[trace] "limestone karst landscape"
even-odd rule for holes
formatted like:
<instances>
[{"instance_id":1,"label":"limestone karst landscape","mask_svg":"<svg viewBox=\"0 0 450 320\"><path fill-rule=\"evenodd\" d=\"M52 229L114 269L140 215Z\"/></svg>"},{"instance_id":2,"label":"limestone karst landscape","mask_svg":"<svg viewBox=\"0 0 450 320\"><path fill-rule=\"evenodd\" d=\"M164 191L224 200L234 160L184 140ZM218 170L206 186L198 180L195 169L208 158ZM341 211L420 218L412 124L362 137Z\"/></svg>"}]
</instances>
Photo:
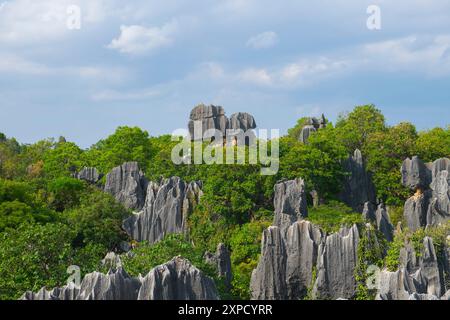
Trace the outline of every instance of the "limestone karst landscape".
<instances>
[{"instance_id":1,"label":"limestone karst landscape","mask_svg":"<svg viewBox=\"0 0 450 320\"><path fill-rule=\"evenodd\" d=\"M281 166L281 173L265 182L272 183L269 210L264 211L264 217L254 215L249 222L239 222L239 218L229 218L234 224L231 228L220 224L228 211L218 214L212 211L233 207L232 202L213 207L237 187L227 172L217 186L210 181L189 179L190 174L167 176L165 172L146 171L139 160L127 161L105 172L99 167L79 167L78 171L68 174L91 192L110 196L130 213L117 222L121 235L97 268L85 273L79 285L72 283L32 290L29 286L19 297L24 300L210 300L235 298L261 300L335 300L350 299L403 300L450 300L450 252L449 234L450 206L450 159L442 158L426 163L415 155L402 159L394 172L398 179L395 186L404 192L404 205L395 206L386 204L377 191L377 173L368 169L370 162L366 161L363 151L356 149L336 162L344 174L338 179L336 192L327 192L331 177L319 183L309 176L290 178ZM193 128L193 121L200 121L204 129L240 129L246 132L257 127L254 118L246 113L236 113L228 119L222 107L199 105L191 113L188 128ZM315 139L329 130L336 130L323 115L322 120L308 118L296 132L301 132L286 144L295 151L294 159L301 156L295 148L308 152L317 148ZM248 250L247 246L257 249L250 269L242 273L236 258L236 252ZM174 256L157 265L147 264L146 255L153 257L167 247ZM248 236L245 225L251 226L258 219L266 221L258 226L253 244L241 240ZM174 243L184 242L188 252L198 251L197 265L184 256L181 248L171 249ZM200 239L212 239L209 246L203 246ZM237 287L242 284L242 297L236 297ZM172 166L165 157L160 165ZM361 107L374 112L379 112L372 107ZM318 216L326 208L328 216ZM211 171L207 171L204 177L211 177ZM373 277L372 287L367 281ZM219 148L234 147L225 144ZM243 273L249 277L242 281ZM127 272L130 267L134 275ZM209 234L206 228L213 228Z\"/></svg>"}]
</instances>

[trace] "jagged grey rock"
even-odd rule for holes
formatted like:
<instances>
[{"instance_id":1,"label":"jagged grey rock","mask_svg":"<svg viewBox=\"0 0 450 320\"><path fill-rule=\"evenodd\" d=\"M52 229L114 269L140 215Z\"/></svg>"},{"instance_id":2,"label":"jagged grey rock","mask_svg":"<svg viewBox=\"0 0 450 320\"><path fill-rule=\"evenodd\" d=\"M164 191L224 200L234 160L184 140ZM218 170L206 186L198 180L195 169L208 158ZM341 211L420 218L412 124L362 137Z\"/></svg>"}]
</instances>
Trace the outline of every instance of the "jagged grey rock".
<instances>
[{"instance_id":1,"label":"jagged grey rock","mask_svg":"<svg viewBox=\"0 0 450 320\"><path fill-rule=\"evenodd\" d=\"M256 269L252 273L250 287L252 294L252 299L259 300L282 300L287 299L286 270L286 251L281 232L279 227L275 226L272 226L263 231L261 251L261 256Z\"/></svg>"},{"instance_id":2,"label":"jagged grey rock","mask_svg":"<svg viewBox=\"0 0 450 320\"><path fill-rule=\"evenodd\" d=\"M375 205L376 201L376 194L374 185L370 174L366 170L361 151L357 149L352 156L351 156L345 161L343 166L345 171L349 173L344 182L344 188L340 195L341 200L352 208L358 212L362 212L364 208L365 203L369 202Z\"/></svg>"},{"instance_id":3,"label":"jagged grey rock","mask_svg":"<svg viewBox=\"0 0 450 320\"><path fill-rule=\"evenodd\" d=\"M404 206L404 216L407 226L411 231L415 231L424 226L426 226L428 209L430 202L431 195L428 190L423 193L417 193L412 197L407 200Z\"/></svg>"},{"instance_id":4,"label":"jagged grey rock","mask_svg":"<svg viewBox=\"0 0 450 320\"><path fill-rule=\"evenodd\" d=\"M137 162L127 162L120 166L113 169L106 177L105 192L109 193L115 197L117 201L121 202L123 205L129 209L137 210L141 210L144 204L147 185L147 181L139 167Z\"/></svg>"},{"instance_id":5,"label":"jagged grey rock","mask_svg":"<svg viewBox=\"0 0 450 320\"><path fill-rule=\"evenodd\" d=\"M435 177L433 181L430 186L432 191L432 198L427 212L426 225L437 225L446 221L450 220L450 171L445 170L437 172Z\"/></svg>"},{"instance_id":6,"label":"jagged grey rock","mask_svg":"<svg viewBox=\"0 0 450 320\"><path fill-rule=\"evenodd\" d=\"M306 192L305 183L303 179L294 179L296 180L282 181L276 184L274 188L274 204L275 212L274 225L279 227L283 230L285 230L295 222L301 219L306 218L308 214Z\"/></svg>"},{"instance_id":7,"label":"jagged grey rock","mask_svg":"<svg viewBox=\"0 0 450 320\"><path fill-rule=\"evenodd\" d=\"M101 262L102 266L106 267L107 269L116 270L120 268L122 268L122 261L119 255L113 252L109 252Z\"/></svg>"},{"instance_id":8,"label":"jagged grey rock","mask_svg":"<svg viewBox=\"0 0 450 320\"><path fill-rule=\"evenodd\" d=\"M299 138L299 141L305 144L307 144L309 139L311 135L317 131L317 129L312 125L307 125L302 128Z\"/></svg>"},{"instance_id":9,"label":"jagged grey rock","mask_svg":"<svg viewBox=\"0 0 450 320\"><path fill-rule=\"evenodd\" d=\"M276 300L287 299L294 300L303 298L306 294L308 289L312 285L313 269L316 265L318 252L318 248L322 240L322 234L321 230L308 221L297 221L288 228L286 239L283 236L279 227L275 226L270 227L264 231L263 235L261 256L257 268L252 272L251 285L252 299L261 300Z\"/></svg>"},{"instance_id":10,"label":"jagged grey rock","mask_svg":"<svg viewBox=\"0 0 450 320\"><path fill-rule=\"evenodd\" d=\"M445 285L442 277L443 271L436 253L433 241L430 237L425 237L423 241L423 246L419 255L414 249L412 244L408 242L400 252L400 267L398 271L394 272L390 272L386 270L382 271L380 277L380 286L378 295L378 299L387 300L408 300L413 293L419 295L415 297L434 296L438 298L443 296Z\"/></svg>"},{"instance_id":11,"label":"jagged grey rock","mask_svg":"<svg viewBox=\"0 0 450 320\"><path fill-rule=\"evenodd\" d=\"M214 282L212 279L203 274L203 272L196 268L188 261L179 257L177 257L167 263L154 268L147 276L141 279L142 286L140 288L138 296L138 300L218 300L219 298Z\"/></svg>"},{"instance_id":12,"label":"jagged grey rock","mask_svg":"<svg viewBox=\"0 0 450 320\"><path fill-rule=\"evenodd\" d=\"M421 190L427 189L431 181L431 173L429 167L426 166L418 156L414 156L414 157L406 159L403 163L401 168L402 180L402 184L412 190L423 189Z\"/></svg>"},{"instance_id":13,"label":"jagged grey rock","mask_svg":"<svg viewBox=\"0 0 450 320\"><path fill-rule=\"evenodd\" d=\"M375 211L374 205L368 202L364 206L363 214L363 219L374 224L377 228L377 230L381 232L384 236L390 243L393 239L393 234L394 228L391 222L386 206L380 203Z\"/></svg>"},{"instance_id":14,"label":"jagged grey rock","mask_svg":"<svg viewBox=\"0 0 450 320\"><path fill-rule=\"evenodd\" d=\"M80 180L83 180L89 182L87 183L96 184L102 177L101 175L96 168L92 167L84 167L81 171L77 173L75 177Z\"/></svg>"},{"instance_id":15,"label":"jagged grey rock","mask_svg":"<svg viewBox=\"0 0 450 320\"><path fill-rule=\"evenodd\" d=\"M227 127L229 126L229 121L225 114L223 107L211 105L207 106L203 104L197 106L191 111L190 118L188 125L189 130L191 139L196 141L203 140L203 135L206 131L211 129L218 130L222 133L222 136L225 136ZM201 124L202 136L196 137L195 126L195 122Z\"/></svg>"},{"instance_id":16,"label":"jagged grey rock","mask_svg":"<svg viewBox=\"0 0 450 320\"><path fill-rule=\"evenodd\" d=\"M384 204L380 204L377 209L375 213L376 219L376 224L377 228L385 237L389 242L393 241L394 227L391 222L389 214L387 209L385 205Z\"/></svg>"},{"instance_id":17,"label":"jagged grey rock","mask_svg":"<svg viewBox=\"0 0 450 320\"><path fill-rule=\"evenodd\" d=\"M379 300L409 300L410 294L414 291L413 286L412 279L407 275L406 269L403 269L393 272L386 270L381 271L379 277L380 275L379 285L380 285L376 299Z\"/></svg>"},{"instance_id":18,"label":"jagged grey rock","mask_svg":"<svg viewBox=\"0 0 450 320\"><path fill-rule=\"evenodd\" d=\"M230 118L229 123L228 129L235 130L240 130L244 131L244 132L249 130L254 129L257 127L256 122L253 116L248 113L243 112L239 112L239 113L232 114Z\"/></svg>"},{"instance_id":19,"label":"jagged grey rock","mask_svg":"<svg viewBox=\"0 0 450 320\"><path fill-rule=\"evenodd\" d=\"M137 300L212 300L218 299L218 294L213 280L196 268L187 260L180 257L176 257L170 261L151 270L147 276L134 278L129 276L123 268L118 268L117 271L111 271L107 274L95 272L86 275L83 280L79 289L72 283L60 288L56 288L50 291L43 288L38 293L27 292L22 296L21 300Z\"/></svg>"},{"instance_id":20,"label":"jagged grey rock","mask_svg":"<svg viewBox=\"0 0 450 320\"><path fill-rule=\"evenodd\" d=\"M320 245L319 250L317 272L317 279L314 285L313 292L313 296L317 299L331 299L344 298L351 299L356 293L356 281L354 276L354 272L357 265L357 255L359 239L359 232L357 226L355 224L350 228L344 227L337 233L329 235L326 239L324 243Z\"/></svg>"},{"instance_id":21,"label":"jagged grey rock","mask_svg":"<svg viewBox=\"0 0 450 320\"><path fill-rule=\"evenodd\" d=\"M217 267L218 276L222 277L225 281L225 285L229 290L231 287L232 275L231 260L230 253L224 244L220 243L217 247L215 255L214 253L206 252L204 257L206 262Z\"/></svg>"},{"instance_id":22,"label":"jagged grey rock","mask_svg":"<svg viewBox=\"0 0 450 320\"><path fill-rule=\"evenodd\" d=\"M174 177L164 180L160 183L150 182L147 188L147 193L142 211L134 214L123 222L123 228L135 241L147 241L151 244L161 240L168 234L181 234L187 232L187 218L199 200L202 194L200 182L195 182L187 183L178 177Z\"/></svg>"},{"instance_id":23,"label":"jagged grey rock","mask_svg":"<svg viewBox=\"0 0 450 320\"><path fill-rule=\"evenodd\" d=\"M313 270L316 266L319 247L323 239L323 233L319 228L308 221L300 221L293 224L288 230L286 240L286 252L287 256L286 263L286 274L287 296L291 299L300 299L306 296L309 288L313 285Z\"/></svg>"},{"instance_id":24,"label":"jagged grey rock","mask_svg":"<svg viewBox=\"0 0 450 320\"><path fill-rule=\"evenodd\" d=\"M426 301L435 300L439 300L439 298L433 295L425 294L423 294L413 293L409 298L408 300L415 300Z\"/></svg>"},{"instance_id":25,"label":"jagged grey rock","mask_svg":"<svg viewBox=\"0 0 450 320\"><path fill-rule=\"evenodd\" d=\"M404 215L405 219L409 228L414 231L421 227L437 225L450 219L450 159L445 158L439 159L432 163L425 164L416 156L411 159L406 159L402 166L402 182L404 186L408 187L417 193L405 202Z\"/></svg>"}]
</instances>

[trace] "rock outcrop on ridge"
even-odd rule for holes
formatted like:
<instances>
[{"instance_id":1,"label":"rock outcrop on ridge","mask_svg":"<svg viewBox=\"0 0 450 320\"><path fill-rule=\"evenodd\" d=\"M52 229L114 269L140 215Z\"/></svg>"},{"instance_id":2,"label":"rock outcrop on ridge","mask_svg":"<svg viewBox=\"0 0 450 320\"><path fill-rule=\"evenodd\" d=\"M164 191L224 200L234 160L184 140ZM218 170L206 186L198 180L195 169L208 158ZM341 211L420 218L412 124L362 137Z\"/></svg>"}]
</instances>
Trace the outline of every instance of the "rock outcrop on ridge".
<instances>
[{"instance_id":1,"label":"rock outcrop on ridge","mask_svg":"<svg viewBox=\"0 0 450 320\"><path fill-rule=\"evenodd\" d=\"M114 196L118 202L122 203L126 208L134 210L141 210L145 202L145 196L148 183L144 176L143 172L140 170L137 162L127 162L120 166L113 169L106 177L106 182L104 191Z\"/></svg>"},{"instance_id":2,"label":"rock outcrop on ridge","mask_svg":"<svg viewBox=\"0 0 450 320\"><path fill-rule=\"evenodd\" d=\"M445 158L439 159L432 163L425 164L417 156L410 159L406 159L403 164L401 169L403 185L416 193L406 201L404 209L404 215L407 225L410 230L414 231L422 227L437 225L450 219L450 159Z\"/></svg>"},{"instance_id":3,"label":"rock outcrop on ridge","mask_svg":"<svg viewBox=\"0 0 450 320\"><path fill-rule=\"evenodd\" d=\"M102 176L96 168L90 167L84 167L82 170L74 175L75 178L81 180L85 181L91 184L96 184L101 180Z\"/></svg>"},{"instance_id":4,"label":"rock outcrop on ridge","mask_svg":"<svg viewBox=\"0 0 450 320\"><path fill-rule=\"evenodd\" d=\"M327 122L325 117L323 114L322 117L319 119L313 117L311 118L307 118L307 119L298 138L299 141L305 144L307 144L310 136L315 132L326 127Z\"/></svg>"},{"instance_id":5,"label":"rock outcrop on ridge","mask_svg":"<svg viewBox=\"0 0 450 320\"><path fill-rule=\"evenodd\" d=\"M344 182L344 188L340 195L340 199L349 206L358 212L363 212L364 207L367 202L374 204L376 203L376 194L374 185L370 174L366 169L361 151L357 149L352 156L349 157L344 163L344 170L349 173Z\"/></svg>"},{"instance_id":6,"label":"rock outcrop on ridge","mask_svg":"<svg viewBox=\"0 0 450 320\"><path fill-rule=\"evenodd\" d=\"M227 134L236 135L242 132L246 132L257 127L256 122L253 116L248 113L240 112L234 114L233 113L229 119L225 114L224 108L220 106L209 105L209 106L202 104L197 106L191 111L190 118L188 125L191 140L196 141L203 141L203 136L207 130L217 130L221 132L223 138L225 138ZM196 124L201 128L201 132L196 132L195 128Z\"/></svg>"},{"instance_id":7,"label":"rock outcrop on ridge","mask_svg":"<svg viewBox=\"0 0 450 320\"><path fill-rule=\"evenodd\" d=\"M401 249L400 258L399 270L392 272L387 270L383 270L380 275L380 286L377 299L382 300L436 300L440 298L445 298L445 292L450 288L446 288L446 277L448 277L450 271L447 266L439 261L433 239L429 237L425 237L420 252L416 252L413 247L412 243L408 243L405 247Z\"/></svg>"},{"instance_id":8,"label":"rock outcrop on ridge","mask_svg":"<svg viewBox=\"0 0 450 320\"><path fill-rule=\"evenodd\" d=\"M184 234L187 230L187 217L192 212L193 208L199 201L202 194L200 182L195 182L187 183L177 177L164 180L159 183L153 182L149 182L142 210L134 214L123 222L123 227L130 237L137 241L147 241L151 244L161 240L168 234Z\"/></svg>"},{"instance_id":9,"label":"rock outcrop on ridge","mask_svg":"<svg viewBox=\"0 0 450 320\"><path fill-rule=\"evenodd\" d=\"M37 293L27 292L22 296L21 300L217 300L219 296L213 280L195 267L187 260L180 257L176 257L170 261L154 268L144 277L132 278L122 268L118 268L117 271L111 271L107 274L103 274L98 272L94 272L85 276L79 288L72 283L61 288L56 288L49 291L43 288Z\"/></svg>"}]
</instances>

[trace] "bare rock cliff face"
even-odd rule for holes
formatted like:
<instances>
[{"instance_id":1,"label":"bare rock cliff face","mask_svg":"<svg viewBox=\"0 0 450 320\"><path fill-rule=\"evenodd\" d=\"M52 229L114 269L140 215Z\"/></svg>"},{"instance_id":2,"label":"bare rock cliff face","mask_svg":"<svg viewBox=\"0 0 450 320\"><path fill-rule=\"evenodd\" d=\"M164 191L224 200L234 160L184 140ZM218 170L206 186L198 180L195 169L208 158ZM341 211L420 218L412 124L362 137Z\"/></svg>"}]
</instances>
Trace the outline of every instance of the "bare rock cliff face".
<instances>
[{"instance_id":1,"label":"bare rock cliff face","mask_svg":"<svg viewBox=\"0 0 450 320\"><path fill-rule=\"evenodd\" d=\"M154 268L144 277L133 278L128 275L123 268L118 268L117 271L111 271L107 274L95 272L85 276L79 288L72 283L61 288L56 288L49 291L44 288L37 293L27 292L22 296L21 300L217 300L219 296L213 280L192 265L189 261L179 257L176 257L170 261Z\"/></svg>"}]
</instances>

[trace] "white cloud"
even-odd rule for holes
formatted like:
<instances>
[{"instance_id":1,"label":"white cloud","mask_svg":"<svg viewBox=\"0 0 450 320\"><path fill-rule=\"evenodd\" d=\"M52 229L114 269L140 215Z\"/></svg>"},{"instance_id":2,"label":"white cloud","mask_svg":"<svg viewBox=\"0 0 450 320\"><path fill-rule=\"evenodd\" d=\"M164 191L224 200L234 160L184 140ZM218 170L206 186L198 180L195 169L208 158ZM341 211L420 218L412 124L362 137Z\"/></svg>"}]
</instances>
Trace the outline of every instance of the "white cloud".
<instances>
[{"instance_id":1,"label":"white cloud","mask_svg":"<svg viewBox=\"0 0 450 320\"><path fill-rule=\"evenodd\" d=\"M149 53L161 48L169 46L174 42L173 37L179 27L176 21L171 22L166 24L161 27L155 27L147 28L139 25L121 26L121 33L117 39L113 39L107 48L119 50L119 52L134 55L140 55Z\"/></svg>"},{"instance_id":2,"label":"white cloud","mask_svg":"<svg viewBox=\"0 0 450 320\"><path fill-rule=\"evenodd\" d=\"M273 47L278 41L278 37L276 33L272 31L267 31L269 32L264 32L255 36L252 37L247 41L246 46L249 47L256 49L263 49Z\"/></svg>"},{"instance_id":3,"label":"white cloud","mask_svg":"<svg viewBox=\"0 0 450 320\"><path fill-rule=\"evenodd\" d=\"M268 71L264 69L257 69L249 68L239 72L237 76L239 80L246 83L259 85L268 86L272 84L272 78Z\"/></svg>"}]
</instances>

